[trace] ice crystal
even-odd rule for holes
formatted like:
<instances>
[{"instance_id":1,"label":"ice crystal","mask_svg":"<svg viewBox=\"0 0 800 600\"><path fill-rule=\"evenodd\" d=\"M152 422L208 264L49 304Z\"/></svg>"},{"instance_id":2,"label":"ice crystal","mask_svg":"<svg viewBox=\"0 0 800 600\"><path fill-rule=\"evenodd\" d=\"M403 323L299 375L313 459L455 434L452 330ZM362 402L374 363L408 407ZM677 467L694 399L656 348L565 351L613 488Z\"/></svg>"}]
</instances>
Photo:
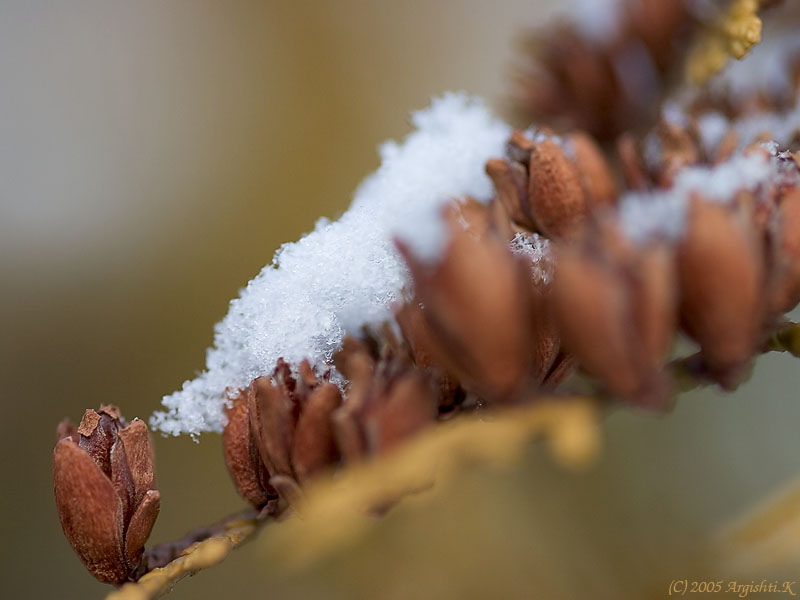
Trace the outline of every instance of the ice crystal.
<instances>
[{"instance_id":1,"label":"ice crystal","mask_svg":"<svg viewBox=\"0 0 800 600\"><path fill-rule=\"evenodd\" d=\"M552 254L550 242L547 238L535 233L516 233L510 244L510 247L513 254L524 257L531 262L531 274L534 281L541 284L545 284L551 281L553 273Z\"/></svg>"}]
</instances>

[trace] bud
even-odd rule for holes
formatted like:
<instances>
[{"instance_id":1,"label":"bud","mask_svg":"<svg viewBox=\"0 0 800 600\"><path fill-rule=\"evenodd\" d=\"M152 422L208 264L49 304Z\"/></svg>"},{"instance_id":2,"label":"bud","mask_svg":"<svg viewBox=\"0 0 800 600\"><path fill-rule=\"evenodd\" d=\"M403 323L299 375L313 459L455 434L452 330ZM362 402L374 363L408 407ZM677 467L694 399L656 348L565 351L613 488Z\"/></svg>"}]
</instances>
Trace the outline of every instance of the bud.
<instances>
[{"instance_id":1,"label":"bud","mask_svg":"<svg viewBox=\"0 0 800 600\"><path fill-rule=\"evenodd\" d=\"M514 131L507 145L507 158L487 161L486 170L495 185L497 199L513 222L529 232L537 231L551 238L568 238L574 235L589 212L599 207L613 204L617 195L613 174L600 149L591 137L582 132L574 132L561 138L540 132L533 140L520 131Z\"/></svg>"},{"instance_id":2,"label":"bud","mask_svg":"<svg viewBox=\"0 0 800 600\"><path fill-rule=\"evenodd\" d=\"M446 352L441 342L434 334L427 323L423 306L418 298L414 298L399 308L395 316L406 343L409 347L416 367L427 373L437 385L439 392L439 406L440 412L447 412L456 406L457 399L462 392L456 375L446 369L441 355Z\"/></svg>"},{"instance_id":3,"label":"bud","mask_svg":"<svg viewBox=\"0 0 800 600\"><path fill-rule=\"evenodd\" d=\"M697 197L691 199L686 234L678 248L678 269L681 293L680 304L681 319L687 333L701 345L706 366L722 384L731 384L753 354L762 314L762 292L764 280L761 248L754 235L752 219L729 207L705 201Z\"/></svg>"},{"instance_id":4,"label":"bud","mask_svg":"<svg viewBox=\"0 0 800 600\"><path fill-rule=\"evenodd\" d=\"M675 328L674 272L671 252L664 244L653 242L642 248L634 248L619 233L613 224L601 224L602 231L591 231L578 245L562 245L557 248L556 272L553 287L552 306L564 343L586 371L602 380L612 392L640 405L661 406L666 399L667 385L661 372Z\"/></svg>"},{"instance_id":5,"label":"bud","mask_svg":"<svg viewBox=\"0 0 800 600\"><path fill-rule=\"evenodd\" d=\"M583 221L588 211L586 197L581 186L579 173L562 148L554 141L546 139L535 145L530 157L529 184L529 199L532 215L539 231L550 238L568 238L572 236Z\"/></svg>"},{"instance_id":6,"label":"bud","mask_svg":"<svg viewBox=\"0 0 800 600\"><path fill-rule=\"evenodd\" d=\"M270 475L261 459L250 425L247 391L241 391L232 401L231 405L226 409L227 423L223 431L222 440L225 462L236 489L244 499L257 508L261 508L278 495L268 482Z\"/></svg>"},{"instance_id":7,"label":"bud","mask_svg":"<svg viewBox=\"0 0 800 600\"><path fill-rule=\"evenodd\" d=\"M53 468L55 500L64 534L91 574L101 582L119 584L137 577L142 567L143 548L159 512L160 494L155 488L153 445L145 423L137 418L129 425L121 418L119 410L113 406L101 406L98 411L87 410L77 430L67 422L63 422L56 428L59 438L54 451Z\"/></svg>"},{"instance_id":8,"label":"bud","mask_svg":"<svg viewBox=\"0 0 800 600\"><path fill-rule=\"evenodd\" d=\"M343 448L349 448L350 452L342 452L348 460L354 460L388 451L423 428L435 422L437 413L437 399L433 380L425 373L414 368L407 354L400 349L397 340L385 330L380 356L376 359L366 343L350 338L346 338L342 349L335 358L337 365L349 381L347 401L333 416L338 438Z\"/></svg>"},{"instance_id":9,"label":"bud","mask_svg":"<svg viewBox=\"0 0 800 600\"><path fill-rule=\"evenodd\" d=\"M273 502L279 495L291 503L299 496L299 486L317 473L335 464L339 459L339 451L335 444L331 415L341 403L341 396L337 386L316 376L306 360L299 365L297 377L293 376L288 364L280 359L271 377L260 377L252 381L249 387L237 396L228 410L228 421L223 432L223 447L227 466L239 493L255 507L270 510L277 507Z\"/></svg>"},{"instance_id":10,"label":"bud","mask_svg":"<svg viewBox=\"0 0 800 600\"><path fill-rule=\"evenodd\" d=\"M425 321L432 334L428 337L445 372L454 374L463 386L491 400L510 400L529 384L532 351L529 273L525 264L511 253L506 244L490 234L480 237L465 229L451 209L447 214L450 240L443 257L435 264L426 264L417 260L406 247L399 245L409 267Z\"/></svg>"}]
</instances>

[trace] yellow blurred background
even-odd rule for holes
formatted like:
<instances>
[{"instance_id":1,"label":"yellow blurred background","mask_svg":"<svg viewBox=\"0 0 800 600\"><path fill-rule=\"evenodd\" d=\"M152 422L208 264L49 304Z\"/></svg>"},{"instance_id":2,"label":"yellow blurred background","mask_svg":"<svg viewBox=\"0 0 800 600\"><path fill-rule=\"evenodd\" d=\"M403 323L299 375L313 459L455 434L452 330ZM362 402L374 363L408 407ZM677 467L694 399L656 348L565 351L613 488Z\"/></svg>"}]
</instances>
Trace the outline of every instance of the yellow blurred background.
<instances>
[{"instance_id":1,"label":"yellow blurred background","mask_svg":"<svg viewBox=\"0 0 800 600\"><path fill-rule=\"evenodd\" d=\"M502 113L515 36L538 20L548 2L510 0L496 6L482 0L257 2L144 1L139 2L0 0L0 383L3 394L0 598L92 598L108 591L89 577L61 534L52 498L50 462L56 422L65 417L78 421L85 408L113 402L129 417L150 415L162 398L203 367L214 324L226 313L228 300L269 260L277 247L311 229L316 218L341 214L360 179L377 166L376 144L408 132L407 113L445 90L462 89L484 96ZM799 372L790 358L773 355L760 361L754 380L736 395L696 394L686 397L666 420L619 413L606 422L607 447L598 467L580 477L561 472L535 449L513 472L491 473L477 468L456 485L448 499L391 513L365 540L315 567L293 572L262 562L263 544L250 544L217 568L179 585L171 598L223 598L246 594L275 598L537 597L578 597L589 588L599 597L666 596L666 585L695 541L798 472ZM155 439L162 508L152 539L163 542L242 506L227 478L217 435L205 435L197 445L187 438Z\"/></svg>"}]
</instances>

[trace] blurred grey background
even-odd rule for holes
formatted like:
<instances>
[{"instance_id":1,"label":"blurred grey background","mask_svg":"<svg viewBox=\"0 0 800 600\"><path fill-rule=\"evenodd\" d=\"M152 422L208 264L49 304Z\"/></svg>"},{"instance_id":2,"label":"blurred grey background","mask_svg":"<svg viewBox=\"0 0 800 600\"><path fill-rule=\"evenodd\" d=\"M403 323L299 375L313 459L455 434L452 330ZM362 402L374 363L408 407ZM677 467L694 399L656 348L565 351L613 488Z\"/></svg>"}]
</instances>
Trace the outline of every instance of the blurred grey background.
<instances>
[{"instance_id":1,"label":"blurred grey background","mask_svg":"<svg viewBox=\"0 0 800 600\"><path fill-rule=\"evenodd\" d=\"M100 1L49 2L0 0L0 385L3 395L0 598L92 598L109 591L87 575L61 534L52 498L50 462L56 422L67 416L77 422L86 407L118 403L127 417L150 415L162 398L203 367L214 324L225 314L228 302L282 244L311 229L316 218L341 214L359 180L377 166L376 144L408 132L407 114L440 92L459 88L484 96L502 112L515 36L537 22L549 2L510 0L499 5L479 0L290 2ZM777 355L761 361L752 383L735 395L697 394L687 397L667 420L621 413L608 420L608 451L596 469L580 480L554 469L535 452L513 473L477 473L466 479L452 503L426 512L402 511L379 525L361 554L352 549L314 571L287 573L263 564L256 544L243 549L221 567L178 586L172 598L213 598L246 593L274 598L447 596L458 597L529 597L538 584L528 567L552 549L550 577L572 582L591 581L585 566L614 558L608 581L628 581L658 597L667 590L645 565L666 565L694 540L797 472L798 372L792 360ZM241 507L222 464L218 435L206 435L196 445L187 438L155 439L163 509L152 539L165 541ZM453 585L445 590L418 587L444 573Z\"/></svg>"}]
</instances>

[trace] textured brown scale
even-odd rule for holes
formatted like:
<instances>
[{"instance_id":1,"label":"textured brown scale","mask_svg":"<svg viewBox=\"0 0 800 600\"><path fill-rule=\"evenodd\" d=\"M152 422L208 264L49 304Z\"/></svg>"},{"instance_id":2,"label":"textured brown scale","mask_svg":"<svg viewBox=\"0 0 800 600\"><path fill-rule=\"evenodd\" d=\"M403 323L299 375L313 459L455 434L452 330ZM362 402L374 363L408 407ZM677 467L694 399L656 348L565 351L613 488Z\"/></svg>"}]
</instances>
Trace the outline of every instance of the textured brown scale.
<instances>
[{"instance_id":1,"label":"textured brown scale","mask_svg":"<svg viewBox=\"0 0 800 600\"><path fill-rule=\"evenodd\" d=\"M225 411L228 421L223 431L222 438L223 448L226 465L236 488L240 494L244 498L254 506L259 507L264 505L269 501L271 494L267 483L269 479L269 473L262 461L253 435L251 431L247 394L243 391L233 399L231 406Z\"/></svg>"},{"instance_id":2,"label":"textured brown scale","mask_svg":"<svg viewBox=\"0 0 800 600\"><path fill-rule=\"evenodd\" d=\"M529 201L533 218L539 230L550 238L564 238L569 239L575 236L579 227L586 217L587 209L585 197L577 171L561 147L553 141L548 139L537 144L531 152L529 179Z\"/></svg>"},{"instance_id":3,"label":"textured brown scale","mask_svg":"<svg viewBox=\"0 0 800 600\"><path fill-rule=\"evenodd\" d=\"M323 470L338 461L339 453L336 445L331 417L334 411L341 405L342 399L338 387L331 383L326 383L311 392L297 423L297 427L294 438L292 456L294 469L300 482L305 482L313 475Z\"/></svg>"}]
</instances>

